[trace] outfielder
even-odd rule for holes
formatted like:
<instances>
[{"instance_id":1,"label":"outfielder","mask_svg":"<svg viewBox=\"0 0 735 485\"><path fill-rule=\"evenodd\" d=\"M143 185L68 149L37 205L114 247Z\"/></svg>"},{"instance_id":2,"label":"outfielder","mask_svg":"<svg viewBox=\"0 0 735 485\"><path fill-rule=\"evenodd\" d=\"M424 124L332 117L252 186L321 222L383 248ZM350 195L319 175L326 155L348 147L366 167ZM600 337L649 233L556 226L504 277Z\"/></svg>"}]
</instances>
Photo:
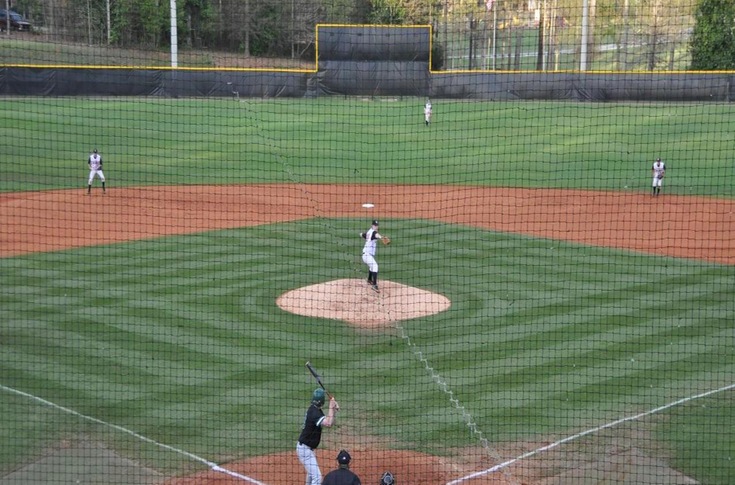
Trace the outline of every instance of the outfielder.
<instances>
[{"instance_id":1,"label":"outfielder","mask_svg":"<svg viewBox=\"0 0 735 485\"><path fill-rule=\"evenodd\" d=\"M367 281L368 283L374 291L379 292L377 281L378 273L378 264L375 258L377 242L379 239L384 244L390 244L390 239L378 233L378 228L379 224L377 220L373 220L371 227L368 231L360 233L360 235L365 241L363 249L362 259L369 269Z\"/></svg>"},{"instance_id":2,"label":"outfielder","mask_svg":"<svg viewBox=\"0 0 735 485\"><path fill-rule=\"evenodd\" d=\"M665 175L666 170L665 163L660 160L662 159L659 158L653 163L652 168L652 174L653 178L652 183L652 195L655 196L659 195L661 188L663 179Z\"/></svg>"},{"instance_id":3,"label":"outfielder","mask_svg":"<svg viewBox=\"0 0 735 485\"><path fill-rule=\"evenodd\" d=\"M430 123L432 114L432 105L430 99L427 99L426 103L424 107L424 111L425 123L427 127Z\"/></svg>"},{"instance_id":4,"label":"outfielder","mask_svg":"<svg viewBox=\"0 0 735 485\"><path fill-rule=\"evenodd\" d=\"M297 448L297 455L306 472L306 485L321 485L322 481L322 475L317 460L315 452L320 443L322 430L323 427L330 427L334 424L339 405L333 397L330 397L328 414L326 417L321 409L325 401L326 393L321 387L313 391L311 404L306 413L302 430L298 439Z\"/></svg>"},{"instance_id":5,"label":"outfielder","mask_svg":"<svg viewBox=\"0 0 735 485\"><path fill-rule=\"evenodd\" d=\"M97 149L95 148L88 158L88 165L90 170L88 180L88 190L87 194L90 194L94 177L97 176L100 178L102 185L103 193L106 192L105 185L105 178L103 173L102 168L103 163L102 158L99 154Z\"/></svg>"}]
</instances>

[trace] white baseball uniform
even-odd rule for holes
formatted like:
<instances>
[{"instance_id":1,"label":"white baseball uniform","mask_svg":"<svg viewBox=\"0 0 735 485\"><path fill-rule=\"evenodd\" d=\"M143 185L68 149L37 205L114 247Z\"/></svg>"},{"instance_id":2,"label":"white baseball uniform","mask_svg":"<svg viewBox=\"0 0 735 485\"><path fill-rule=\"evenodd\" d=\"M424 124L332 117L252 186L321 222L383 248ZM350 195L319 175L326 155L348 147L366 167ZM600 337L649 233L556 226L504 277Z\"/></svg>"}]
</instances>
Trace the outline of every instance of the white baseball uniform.
<instances>
[{"instance_id":1,"label":"white baseball uniform","mask_svg":"<svg viewBox=\"0 0 735 485\"><path fill-rule=\"evenodd\" d=\"M369 271L377 273L378 271L378 264L375 258L377 241L382 238L375 227L371 227L365 234L365 242L362 257L363 262L369 267Z\"/></svg>"},{"instance_id":2,"label":"white baseball uniform","mask_svg":"<svg viewBox=\"0 0 735 485\"><path fill-rule=\"evenodd\" d=\"M432 114L432 106L431 102L427 100L424 109L425 123L428 125L430 123Z\"/></svg>"},{"instance_id":3,"label":"white baseball uniform","mask_svg":"<svg viewBox=\"0 0 735 485\"><path fill-rule=\"evenodd\" d=\"M369 267L367 282L371 285L373 290L377 292L379 291L377 282L378 276L378 264L375 258L377 241L383 237L378 232L378 221L374 220L370 229L364 233L360 234L365 240L362 257L363 262Z\"/></svg>"},{"instance_id":4,"label":"white baseball uniform","mask_svg":"<svg viewBox=\"0 0 735 485\"><path fill-rule=\"evenodd\" d=\"M306 476L305 485L317 485L321 484L322 477L321 473L314 450L303 444L299 443L297 445L297 457L306 470Z\"/></svg>"},{"instance_id":5,"label":"white baseball uniform","mask_svg":"<svg viewBox=\"0 0 735 485\"><path fill-rule=\"evenodd\" d=\"M652 187L661 187L663 178L666 169L664 161L658 160L652 166L653 179L652 182Z\"/></svg>"},{"instance_id":6,"label":"white baseball uniform","mask_svg":"<svg viewBox=\"0 0 735 485\"><path fill-rule=\"evenodd\" d=\"M88 181L88 185L91 185L95 176L98 176L103 183L105 182L105 178L102 169L102 158L99 154L95 152L90 155L88 160L88 164L90 169Z\"/></svg>"}]
</instances>

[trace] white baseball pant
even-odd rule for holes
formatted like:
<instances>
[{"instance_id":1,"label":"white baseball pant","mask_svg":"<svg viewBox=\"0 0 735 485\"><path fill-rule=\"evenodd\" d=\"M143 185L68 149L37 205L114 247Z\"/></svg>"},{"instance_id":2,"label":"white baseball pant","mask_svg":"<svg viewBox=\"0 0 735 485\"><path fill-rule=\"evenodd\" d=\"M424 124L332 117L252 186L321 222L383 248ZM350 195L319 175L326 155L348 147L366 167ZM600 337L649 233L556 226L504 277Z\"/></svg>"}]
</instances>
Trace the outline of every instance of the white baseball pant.
<instances>
[{"instance_id":1,"label":"white baseball pant","mask_svg":"<svg viewBox=\"0 0 735 485\"><path fill-rule=\"evenodd\" d=\"M105 182L105 178L103 173L101 169L96 170L92 169L93 170L90 170L88 181L88 185L91 185L96 174L99 177L102 182Z\"/></svg>"},{"instance_id":2,"label":"white baseball pant","mask_svg":"<svg viewBox=\"0 0 735 485\"><path fill-rule=\"evenodd\" d=\"M303 444L297 442L297 456L306 471L306 478L305 485L321 485L322 479L321 473L314 450Z\"/></svg>"},{"instance_id":3,"label":"white baseball pant","mask_svg":"<svg viewBox=\"0 0 735 485\"><path fill-rule=\"evenodd\" d=\"M370 272L378 273L378 264L373 256L367 253L363 253L362 258L363 262L368 266Z\"/></svg>"}]
</instances>

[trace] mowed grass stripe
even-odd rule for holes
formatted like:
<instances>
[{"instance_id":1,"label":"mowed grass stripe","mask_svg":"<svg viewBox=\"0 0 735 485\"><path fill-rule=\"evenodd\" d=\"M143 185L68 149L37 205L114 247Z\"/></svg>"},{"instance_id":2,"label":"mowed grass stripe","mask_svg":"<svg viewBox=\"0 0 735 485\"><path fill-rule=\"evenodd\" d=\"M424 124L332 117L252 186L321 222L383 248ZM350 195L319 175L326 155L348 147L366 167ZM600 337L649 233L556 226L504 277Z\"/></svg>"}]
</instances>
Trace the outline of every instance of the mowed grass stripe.
<instances>
[{"instance_id":1,"label":"mowed grass stripe","mask_svg":"<svg viewBox=\"0 0 735 485\"><path fill-rule=\"evenodd\" d=\"M511 386L515 389L536 388L541 392L559 386L563 395L578 386L561 385L552 380L563 372L579 373L601 361L607 363L592 371L591 383L603 380L616 386L637 388L639 368L628 368L629 357L662 363L644 370L640 379L660 386L680 376L667 374L669 362L681 358L706 359L706 352L711 351L727 360L727 351L717 330L726 328L720 320L716 326L702 324L701 313L714 316L732 314L734 305L726 296L731 290L731 272L728 268L613 251L602 251L576 246L553 243L558 249L544 257L522 257L525 264L508 278L502 269L511 270L514 266L496 262L505 258L503 251L477 251L470 259L484 263L454 269L469 281L477 267L505 290L501 298L492 298L497 291L481 302L482 308L464 308L475 312L474 319L463 319L463 326L476 322L471 331L454 333L431 349L429 360L440 369L457 368L447 375L450 382L464 381L466 390ZM626 411L625 401L606 408L609 392L596 393L597 388L590 387L590 415L608 408L609 416ZM669 335L678 340L693 338L693 334L712 336L698 340L696 349L673 355L663 342L671 342ZM526 412L526 427L545 416L545 406L541 403L536 413ZM479 291L474 285L445 282L445 286L467 291L470 297ZM504 380L468 378L473 373L480 377L500 373ZM712 374L726 375L729 368L724 365ZM450 259L441 273L446 275L455 260ZM519 406L517 393L507 407ZM679 337L681 324L692 329ZM587 265L587 259L600 260L600 265ZM614 361L622 363L613 371L608 370ZM576 267L563 264L576 258ZM661 377L651 377L649 370L660 373ZM502 404L494 415L505 413ZM639 400L655 405L655 399ZM685 385L689 379L684 375L681 380ZM435 329L447 322L437 322ZM610 267L615 271L598 271ZM544 244L535 240L531 245Z\"/></svg>"},{"instance_id":2,"label":"mowed grass stripe","mask_svg":"<svg viewBox=\"0 0 735 485\"><path fill-rule=\"evenodd\" d=\"M277 419L263 423L267 449L290 449L313 382L301 371L305 360L315 360L353 411L349 418L368 434L389 434L418 447L476 445L463 417L399 336L391 333L362 334L341 323L286 314L275 305L275 297L291 288L331 279L363 276L359 240L353 234L365 221L338 219L234 230L0 260L9 288L3 296L3 308L18 324L0 329L0 335L12 351L1 362L7 385L37 392L48 399L210 457L257 453L241 420L268 408ZM659 399L719 385L732 370L726 338L733 302L727 298L731 268L555 242L553 252L546 241L435 223L395 220L396 241L420 241L428 253L398 244L379 253L383 278L441 292L454 302L448 312L402 323L402 327L489 439L516 439L534 434L563 433L659 404ZM452 251L463 240L473 241L472 253ZM313 228L327 224L340 237L332 238ZM45 289L27 301L28 287ZM24 289L17 296L12 293L16 282ZM191 426L204 418L206 426Z\"/></svg>"}]
</instances>

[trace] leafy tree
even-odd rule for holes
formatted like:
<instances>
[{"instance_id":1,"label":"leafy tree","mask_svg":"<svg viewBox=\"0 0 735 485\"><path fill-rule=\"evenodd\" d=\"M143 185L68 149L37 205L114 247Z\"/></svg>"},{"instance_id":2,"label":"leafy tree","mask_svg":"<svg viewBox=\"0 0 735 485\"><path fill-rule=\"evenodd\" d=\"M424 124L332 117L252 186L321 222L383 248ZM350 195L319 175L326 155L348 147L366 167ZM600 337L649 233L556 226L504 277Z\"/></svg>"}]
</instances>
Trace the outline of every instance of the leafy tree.
<instances>
[{"instance_id":1,"label":"leafy tree","mask_svg":"<svg viewBox=\"0 0 735 485\"><path fill-rule=\"evenodd\" d=\"M735 69L735 2L731 0L700 0L695 15L695 24L690 43L691 57L692 55L691 70L728 70Z\"/></svg>"},{"instance_id":2,"label":"leafy tree","mask_svg":"<svg viewBox=\"0 0 735 485\"><path fill-rule=\"evenodd\" d=\"M115 43L121 46L135 46L155 49L169 44L168 34L170 23L170 10L168 1L164 4L156 0L118 0L112 4L112 38ZM181 11L177 22L181 20Z\"/></svg>"},{"instance_id":3,"label":"leafy tree","mask_svg":"<svg viewBox=\"0 0 735 485\"><path fill-rule=\"evenodd\" d=\"M185 0L183 7L183 12L178 15L184 18L183 25L177 22L177 26L179 33L179 39L184 41L187 45L196 47L207 46L212 39L214 32L214 10L208 0Z\"/></svg>"},{"instance_id":4,"label":"leafy tree","mask_svg":"<svg viewBox=\"0 0 735 485\"><path fill-rule=\"evenodd\" d=\"M445 60L445 50L443 45L437 41L432 44L431 70L437 71L443 69Z\"/></svg>"},{"instance_id":5,"label":"leafy tree","mask_svg":"<svg viewBox=\"0 0 735 485\"><path fill-rule=\"evenodd\" d=\"M406 9L401 0L372 0L372 9L368 16L368 21L373 24L388 25L398 25L402 24L406 21L407 17Z\"/></svg>"},{"instance_id":6,"label":"leafy tree","mask_svg":"<svg viewBox=\"0 0 735 485\"><path fill-rule=\"evenodd\" d=\"M281 23L282 14L279 4L273 3L266 5L261 5L257 14L258 22L258 28L252 32L250 47L250 54L257 56L262 56L275 53L282 50L282 46L278 45L285 40L278 33L282 32Z\"/></svg>"},{"instance_id":7,"label":"leafy tree","mask_svg":"<svg viewBox=\"0 0 735 485\"><path fill-rule=\"evenodd\" d=\"M43 3L39 0L18 0L11 3L11 9L23 15L35 23L43 11ZM5 1L0 0L0 8L5 8Z\"/></svg>"},{"instance_id":8,"label":"leafy tree","mask_svg":"<svg viewBox=\"0 0 735 485\"><path fill-rule=\"evenodd\" d=\"M643 19L648 19L647 27L648 31L646 61L646 66L650 71L668 64L668 69L673 69L674 55L678 40L683 37L686 27L691 25L691 3L687 0L647 0L648 15L643 15Z\"/></svg>"},{"instance_id":9,"label":"leafy tree","mask_svg":"<svg viewBox=\"0 0 735 485\"><path fill-rule=\"evenodd\" d=\"M369 7L368 22L375 24L400 25L413 24L430 24L432 11L438 9L435 1L433 6L430 0L369 0Z\"/></svg>"}]
</instances>

